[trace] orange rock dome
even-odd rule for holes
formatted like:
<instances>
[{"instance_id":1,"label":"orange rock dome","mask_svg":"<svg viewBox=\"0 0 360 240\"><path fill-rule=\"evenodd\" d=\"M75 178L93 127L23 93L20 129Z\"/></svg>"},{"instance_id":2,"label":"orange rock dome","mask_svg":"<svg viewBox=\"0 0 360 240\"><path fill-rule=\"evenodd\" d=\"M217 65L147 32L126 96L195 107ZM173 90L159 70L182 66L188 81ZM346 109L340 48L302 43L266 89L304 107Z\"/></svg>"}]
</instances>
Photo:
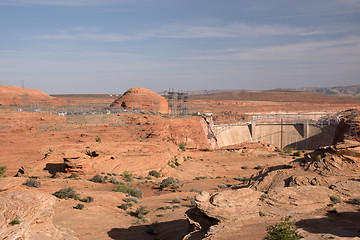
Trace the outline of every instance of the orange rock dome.
<instances>
[{"instance_id":1,"label":"orange rock dome","mask_svg":"<svg viewBox=\"0 0 360 240\"><path fill-rule=\"evenodd\" d=\"M0 105L17 105L26 104L30 102L48 101L52 100L52 97L45 93L38 90L33 89L29 89L15 86L4 85L0 85Z\"/></svg>"},{"instance_id":2,"label":"orange rock dome","mask_svg":"<svg viewBox=\"0 0 360 240\"><path fill-rule=\"evenodd\" d=\"M120 106L125 109L129 109L130 110L135 109L139 109L149 111L153 111L163 113L168 113L169 109L168 108L168 103L164 97L153 91L143 88L131 88L125 92L122 96L117 99L110 105L111 107Z\"/></svg>"}]
</instances>

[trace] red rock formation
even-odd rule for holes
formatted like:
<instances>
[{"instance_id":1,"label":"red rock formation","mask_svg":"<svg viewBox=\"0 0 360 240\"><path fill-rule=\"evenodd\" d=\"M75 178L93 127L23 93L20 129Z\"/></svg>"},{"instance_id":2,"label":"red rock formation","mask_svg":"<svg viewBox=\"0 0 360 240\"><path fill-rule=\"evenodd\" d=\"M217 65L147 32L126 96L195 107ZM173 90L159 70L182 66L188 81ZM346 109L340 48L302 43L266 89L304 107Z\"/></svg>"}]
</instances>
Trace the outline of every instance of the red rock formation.
<instances>
[{"instance_id":1,"label":"red rock formation","mask_svg":"<svg viewBox=\"0 0 360 240\"><path fill-rule=\"evenodd\" d=\"M115 100L111 105L111 107L120 106L126 109L138 109L148 111L153 111L163 113L168 113L168 104L165 98L153 91L143 88L131 88L125 92L122 96Z\"/></svg>"},{"instance_id":2,"label":"red rock formation","mask_svg":"<svg viewBox=\"0 0 360 240\"><path fill-rule=\"evenodd\" d=\"M52 97L51 97L47 94L38 90L30 89L14 86L0 85L0 105L18 105L27 104L30 102L35 102L48 101L52 100Z\"/></svg>"}]
</instances>

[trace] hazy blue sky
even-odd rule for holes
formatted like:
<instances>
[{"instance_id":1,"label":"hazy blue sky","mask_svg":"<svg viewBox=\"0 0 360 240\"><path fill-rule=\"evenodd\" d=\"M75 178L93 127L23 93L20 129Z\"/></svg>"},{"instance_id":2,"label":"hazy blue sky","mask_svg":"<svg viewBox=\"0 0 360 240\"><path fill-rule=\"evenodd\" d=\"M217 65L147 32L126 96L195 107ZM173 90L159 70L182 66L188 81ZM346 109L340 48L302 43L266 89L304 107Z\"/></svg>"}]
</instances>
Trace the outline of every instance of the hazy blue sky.
<instances>
[{"instance_id":1,"label":"hazy blue sky","mask_svg":"<svg viewBox=\"0 0 360 240\"><path fill-rule=\"evenodd\" d=\"M25 87L38 89L48 93L121 93L132 87L145 87L158 92L171 88L188 90L211 89L259 89L338 86L360 84L360 0L0 0L0 84L21 86L21 81L25 82Z\"/></svg>"}]
</instances>

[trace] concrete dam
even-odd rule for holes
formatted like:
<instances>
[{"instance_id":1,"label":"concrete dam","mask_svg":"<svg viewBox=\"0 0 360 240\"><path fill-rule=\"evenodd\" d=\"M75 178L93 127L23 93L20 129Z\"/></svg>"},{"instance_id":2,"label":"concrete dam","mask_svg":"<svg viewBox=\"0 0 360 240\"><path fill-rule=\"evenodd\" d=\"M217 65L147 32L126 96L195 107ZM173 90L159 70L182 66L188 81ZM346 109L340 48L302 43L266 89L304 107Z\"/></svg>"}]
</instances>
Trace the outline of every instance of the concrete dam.
<instances>
[{"instance_id":1,"label":"concrete dam","mask_svg":"<svg viewBox=\"0 0 360 240\"><path fill-rule=\"evenodd\" d=\"M206 118L209 128L209 136L213 136L216 142L218 147L222 147L239 144L245 142L261 142L275 145L279 148L308 149L316 149L320 147L333 144L337 129L340 119L334 114L272 114L270 115L248 115L236 116L232 119L220 119L216 117Z\"/></svg>"}]
</instances>

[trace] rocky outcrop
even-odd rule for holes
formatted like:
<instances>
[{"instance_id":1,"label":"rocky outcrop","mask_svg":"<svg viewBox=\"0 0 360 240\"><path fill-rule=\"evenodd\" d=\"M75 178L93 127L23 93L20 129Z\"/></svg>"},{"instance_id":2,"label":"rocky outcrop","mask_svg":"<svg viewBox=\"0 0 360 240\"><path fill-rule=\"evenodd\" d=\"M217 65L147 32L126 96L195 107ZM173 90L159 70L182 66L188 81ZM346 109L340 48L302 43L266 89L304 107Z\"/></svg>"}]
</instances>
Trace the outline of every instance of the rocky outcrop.
<instances>
[{"instance_id":1,"label":"rocky outcrop","mask_svg":"<svg viewBox=\"0 0 360 240\"><path fill-rule=\"evenodd\" d=\"M4 193L0 194L0 235L2 239L13 240L17 239L42 240L50 239L55 240L66 239L73 240L77 239L71 230L62 228L57 226L54 226L52 222L54 214L55 197L47 194L30 192L13 192L9 193Z\"/></svg>"},{"instance_id":2,"label":"rocky outcrop","mask_svg":"<svg viewBox=\"0 0 360 240\"><path fill-rule=\"evenodd\" d=\"M168 113L168 104L165 98L153 91L143 88L131 88L125 92L122 96L115 100L110 106L113 107L120 107L120 106L124 109L133 110L137 109L140 110L151 111L163 113Z\"/></svg>"},{"instance_id":3,"label":"rocky outcrop","mask_svg":"<svg viewBox=\"0 0 360 240\"><path fill-rule=\"evenodd\" d=\"M47 94L40 91L39 90L23 88L22 87L12 86L0 85L0 105L18 105L29 104L29 102L33 102L48 101L52 100L52 97Z\"/></svg>"}]
</instances>

